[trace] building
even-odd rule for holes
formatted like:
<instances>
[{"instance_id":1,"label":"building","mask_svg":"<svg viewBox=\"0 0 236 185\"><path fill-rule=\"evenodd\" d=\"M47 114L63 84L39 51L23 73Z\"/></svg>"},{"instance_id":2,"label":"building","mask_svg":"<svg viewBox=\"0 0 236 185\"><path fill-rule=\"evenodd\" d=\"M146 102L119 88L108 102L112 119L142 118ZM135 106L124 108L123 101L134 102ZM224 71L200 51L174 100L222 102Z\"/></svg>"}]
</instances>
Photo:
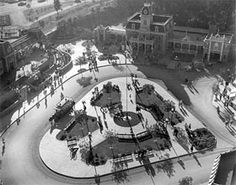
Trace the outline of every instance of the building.
<instances>
[{"instance_id":1,"label":"building","mask_svg":"<svg viewBox=\"0 0 236 185\"><path fill-rule=\"evenodd\" d=\"M40 29L31 29L26 31L25 30L25 34L19 38L11 42L4 40L0 40L0 76L4 74L4 73L8 73L17 68L17 61L21 59L22 53L30 48L36 43L41 42L45 42L45 36Z\"/></svg>"},{"instance_id":2,"label":"building","mask_svg":"<svg viewBox=\"0 0 236 185\"><path fill-rule=\"evenodd\" d=\"M212 60L210 59L222 61L227 61L230 49L231 49L231 44L233 36L230 34L220 34L218 33L214 35L213 34L209 34L205 37L203 41L204 43L204 57L207 58L207 62L208 61Z\"/></svg>"},{"instance_id":3,"label":"building","mask_svg":"<svg viewBox=\"0 0 236 185\"><path fill-rule=\"evenodd\" d=\"M134 53L162 53L166 53L168 41L169 39L173 34L173 28L174 24L172 16L164 15L157 15L153 14L153 10L152 5L151 3L144 3L144 7L140 10L142 11L136 13L129 18L126 27L125 27L127 39L131 45Z\"/></svg>"},{"instance_id":4,"label":"building","mask_svg":"<svg viewBox=\"0 0 236 185\"><path fill-rule=\"evenodd\" d=\"M106 43L104 42L111 43L124 43L126 40L126 31L122 28L112 26L112 27L109 26L105 27L101 25L94 29L95 41L97 42L101 42Z\"/></svg>"},{"instance_id":5,"label":"building","mask_svg":"<svg viewBox=\"0 0 236 185\"><path fill-rule=\"evenodd\" d=\"M12 69L16 68L16 58L15 53L13 48L8 41L0 40L0 75L2 75L7 72L10 72Z\"/></svg>"},{"instance_id":6,"label":"building","mask_svg":"<svg viewBox=\"0 0 236 185\"><path fill-rule=\"evenodd\" d=\"M6 14L8 15L0 15L0 27L6 26L10 26L11 24L11 22L10 15Z\"/></svg>"},{"instance_id":7,"label":"building","mask_svg":"<svg viewBox=\"0 0 236 185\"><path fill-rule=\"evenodd\" d=\"M176 53L180 53L185 54L192 55L192 57L200 56L201 57L208 61L208 62L212 60L217 61L227 61L228 55L230 50L232 38L233 38L233 35L229 34L222 34L218 33L214 34L209 30L196 28L183 27L175 26L174 28L174 32L173 37L169 39L168 44L168 49Z\"/></svg>"},{"instance_id":8,"label":"building","mask_svg":"<svg viewBox=\"0 0 236 185\"><path fill-rule=\"evenodd\" d=\"M16 38L20 37L20 29L16 26L3 26L5 27L0 27L0 39L9 39Z\"/></svg>"},{"instance_id":9,"label":"building","mask_svg":"<svg viewBox=\"0 0 236 185\"><path fill-rule=\"evenodd\" d=\"M110 27L104 27L100 26L95 29L95 40L104 42L115 39L117 41L116 39L118 35L122 35L122 38L126 37L125 38L132 47L133 54L141 54L148 55L149 53L156 54L164 54L168 53L174 55L182 56L182 60L187 59L184 61L191 62L195 58L210 62L211 61L220 61L222 62L227 61L229 53L230 52L233 38L233 34L224 34L216 31L216 26L211 24L209 25L209 29L193 28L189 27L175 26L174 23L173 17L168 15L159 15L153 14L152 7L152 3L145 3L142 9L134 14L128 19L126 27L121 31L111 31Z\"/></svg>"},{"instance_id":10,"label":"building","mask_svg":"<svg viewBox=\"0 0 236 185\"><path fill-rule=\"evenodd\" d=\"M211 173L209 180L208 185L235 185L236 183L236 150L232 150L234 151L229 151L221 154L215 159Z\"/></svg>"}]
</instances>

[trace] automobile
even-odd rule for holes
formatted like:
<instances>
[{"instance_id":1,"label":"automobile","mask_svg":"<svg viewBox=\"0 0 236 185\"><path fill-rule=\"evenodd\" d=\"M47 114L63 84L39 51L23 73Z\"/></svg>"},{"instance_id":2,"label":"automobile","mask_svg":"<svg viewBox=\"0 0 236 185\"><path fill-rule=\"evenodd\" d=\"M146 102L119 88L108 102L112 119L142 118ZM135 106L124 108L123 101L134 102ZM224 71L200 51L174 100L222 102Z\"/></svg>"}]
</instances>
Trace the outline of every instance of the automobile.
<instances>
[{"instance_id":1,"label":"automobile","mask_svg":"<svg viewBox=\"0 0 236 185\"><path fill-rule=\"evenodd\" d=\"M81 0L75 0L75 3L81 3Z\"/></svg>"},{"instance_id":2,"label":"automobile","mask_svg":"<svg viewBox=\"0 0 236 185\"><path fill-rule=\"evenodd\" d=\"M26 4L26 2L20 2L19 1L18 6L25 6Z\"/></svg>"},{"instance_id":3,"label":"automobile","mask_svg":"<svg viewBox=\"0 0 236 185\"><path fill-rule=\"evenodd\" d=\"M47 0L38 0L38 3L45 2Z\"/></svg>"}]
</instances>

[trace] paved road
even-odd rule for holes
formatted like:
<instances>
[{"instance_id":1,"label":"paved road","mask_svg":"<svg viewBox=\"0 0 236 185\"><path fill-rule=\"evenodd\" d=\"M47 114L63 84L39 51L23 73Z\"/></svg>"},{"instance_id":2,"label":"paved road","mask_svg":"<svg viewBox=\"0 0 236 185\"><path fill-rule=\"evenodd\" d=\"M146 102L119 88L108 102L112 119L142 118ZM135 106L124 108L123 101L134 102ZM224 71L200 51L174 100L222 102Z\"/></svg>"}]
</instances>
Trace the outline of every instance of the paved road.
<instances>
[{"instance_id":1,"label":"paved road","mask_svg":"<svg viewBox=\"0 0 236 185\"><path fill-rule=\"evenodd\" d=\"M230 133L225 126L225 125L219 117L217 113L216 109L212 104L212 89L213 85L217 82L216 78L210 77L209 78L205 77L200 79L194 84L195 88L200 92L193 94L186 86L185 89L189 96L191 100L191 104L193 104L189 107L195 112L195 116L196 116L205 123L206 126L217 136L228 143L235 147L236 147L236 137L230 134Z\"/></svg>"},{"instance_id":2,"label":"paved road","mask_svg":"<svg viewBox=\"0 0 236 185\"><path fill-rule=\"evenodd\" d=\"M3 157L1 178L2 178L6 185L38 185L42 184L45 185L78 184L91 184L95 181L90 181L78 180L59 176L53 173L44 167L41 162L38 155L38 147L40 139L49 127L48 119L53 113L55 104L59 101L60 97L61 89L58 89L53 96L47 98L47 109L43 100L38 109L36 107L25 116L21 121L19 126L14 125L9 130L4 137L6 140L6 151ZM169 184L177 184L178 180L185 176L192 176L196 185L207 181L209 176L213 161L217 154L212 154L200 157L199 156L200 166L191 157L191 160L187 159L184 160L186 170L182 169L178 163L174 163L173 167L175 171L174 176L170 178L164 174L160 172L153 178L147 175L145 171L139 169L132 171L129 177L130 181L124 183L127 184L156 184ZM221 135L222 127L219 122L217 128L211 121L211 117L206 114L208 113L203 114L204 111L199 110L202 105L199 101L192 100L198 97L189 95L193 104L193 109L199 111L202 117L207 118L210 126L218 136L232 144L235 138L231 138L227 132L222 133L226 135ZM67 96L71 96L77 100L80 99L89 88L90 87L82 89L80 85L76 81L79 76L67 82L64 86L64 94ZM112 67L100 69L100 73L96 74L99 80L119 76L125 76L125 69L121 70L118 70ZM202 100L206 109L207 107L208 109L210 101L205 101L208 99L207 94L209 95L209 88L206 88L206 90L201 92L198 98L207 98ZM203 89L212 82L204 79L200 80L196 86L197 88L202 86ZM110 178L101 179L108 181L101 184L112 184ZM136 66L130 66L130 71L137 71ZM138 72L139 76L143 76L141 72ZM210 109L211 113L214 111Z\"/></svg>"}]
</instances>

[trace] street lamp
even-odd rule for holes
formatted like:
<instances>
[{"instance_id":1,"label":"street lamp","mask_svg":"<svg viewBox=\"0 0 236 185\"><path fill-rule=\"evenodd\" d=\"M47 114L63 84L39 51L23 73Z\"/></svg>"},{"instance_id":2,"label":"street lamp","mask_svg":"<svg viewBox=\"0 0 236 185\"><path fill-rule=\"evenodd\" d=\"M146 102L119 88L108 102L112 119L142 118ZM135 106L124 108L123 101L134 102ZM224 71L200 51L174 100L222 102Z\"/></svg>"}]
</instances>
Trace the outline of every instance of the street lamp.
<instances>
[{"instance_id":1,"label":"street lamp","mask_svg":"<svg viewBox=\"0 0 236 185\"><path fill-rule=\"evenodd\" d=\"M114 146L111 146L109 147L112 153L113 160L115 157L113 147Z\"/></svg>"}]
</instances>

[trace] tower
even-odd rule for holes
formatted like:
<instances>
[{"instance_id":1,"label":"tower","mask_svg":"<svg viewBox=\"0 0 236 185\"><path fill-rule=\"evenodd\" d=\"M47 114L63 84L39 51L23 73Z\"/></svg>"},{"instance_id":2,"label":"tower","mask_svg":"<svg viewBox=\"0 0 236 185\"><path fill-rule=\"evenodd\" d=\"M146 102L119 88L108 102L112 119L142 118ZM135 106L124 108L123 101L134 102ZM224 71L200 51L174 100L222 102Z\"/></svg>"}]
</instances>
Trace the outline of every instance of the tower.
<instances>
[{"instance_id":1,"label":"tower","mask_svg":"<svg viewBox=\"0 0 236 185\"><path fill-rule=\"evenodd\" d=\"M153 20L152 9L152 4L150 2L146 2L145 1L144 6L141 11L141 30L146 31L150 31L150 25L151 25Z\"/></svg>"}]
</instances>

